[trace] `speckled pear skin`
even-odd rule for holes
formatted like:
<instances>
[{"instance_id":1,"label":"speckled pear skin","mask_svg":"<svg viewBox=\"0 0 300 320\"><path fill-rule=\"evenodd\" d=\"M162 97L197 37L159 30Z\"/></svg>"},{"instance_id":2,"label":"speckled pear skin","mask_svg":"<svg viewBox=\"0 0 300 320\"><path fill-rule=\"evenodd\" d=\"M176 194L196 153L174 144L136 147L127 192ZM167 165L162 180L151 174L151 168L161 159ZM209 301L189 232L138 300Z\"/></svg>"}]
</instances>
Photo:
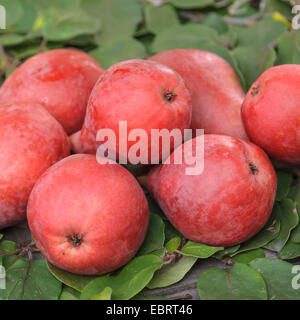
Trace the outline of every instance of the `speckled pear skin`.
<instances>
[{"instance_id":1,"label":"speckled pear skin","mask_svg":"<svg viewBox=\"0 0 300 320\"><path fill-rule=\"evenodd\" d=\"M65 270L79 274L93 275L106 273L121 267L134 257L145 237L149 219L148 204L142 189L134 177L122 166L112 161L107 164L99 164L94 155L77 154L64 159L57 163L44 173L36 184L30 196L27 212L29 226L37 245L45 257L54 265Z\"/></svg>"},{"instance_id":2,"label":"speckled pear skin","mask_svg":"<svg viewBox=\"0 0 300 320\"><path fill-rule=\"evenodd\" d=\"M281 65L266 70L252 85L247 94L242 107L242 114L247 132L251 140L265 150L271 157L286 163L300 165L300 69L300 65Z\"/></svg>"},{"instance_id":3,"label":"speckled pear skin","mask_svg":"<svg viewBox=\"0 0 300 320\"><path fill-rule=\"evenodd\" d=\"M5 81L0 90L0 99L1 103L21 102L35 102L44 106L62 125L69 135L81 129L85 114L89 96L96 82L103 71L98 62L87 54L81 51L70 49L55 49L36 55L29 59L13 72Z\"/></svg>"},{"instance_id":4,"label":"speckled pear skin","mask_svg":"<svg viewBox=\"0 0 300 320\"><path fill-rule=\"evenodd\" d=\"M177 49L166 51L153 56L148 59L164 64L177 72L182 76L191 95L193 109L191 127L194 129L204 129L206 134L220 134L232 136L236 138L248 139L243 124L241 116L241 106L245 95L237 75L229 63L219 56L213 53L201 50L193 49Z\"/></svg>"},{"instance_id":5,"label":"speckled pear skin","mask_svg":"<svg viewBox=\"0 0 300 320\"><path fill-rule=\"evenodd\" d=\"M187 175L185 170L195 154L197 146L194 139L190 140L184 144L184 154L186 161L181 164L174 164L174 155L181 150L177 148L169 159L171 163L156 167L149 173L148 182L148 188L150 192L157 201L174 227L190 240L213 246L229 247L244 242L259 231L266 223L270 216L276 194L277 180L275 171L268 157L262 149L248 141L221 135L204 135L204 169L201 175Z\"/></svg>"},{"instance_id":6,"label":"speckled pear skin","mask_svg":"<svg viewBox=\"0 0 300 320\"><path fill-rule=\"evenodd\" d=\"M68 138L65 132L60 124L40 105L32 103L15 103L13 104L0 106L0 209L0 229L14 225L26 218L26 207L29 195L36 181L42 173L54 163L70 154L70 146Z\"/></svg>"},{"instance_id":7,"label":"speckled pear skin","mask_svg":"<svg viewBox=\"0 0 300 320\"><path fill-rule=\"evenodd\" d=\"M80 140L77 133L70 139L73 143L73 151L77 152L94 153L101 142L96 143L96 136L99 129L112 129L116 136L117 158L127 159L128 151L136 142L128 141L128 147L119 155L119 121L127 121L127 127L128 133L134 129L141 129L145 130L148 136L148 150L149 161L151 157L151 129L166 129L170 131L176 128L182 131L190 127L191 117L191 103L190 94L187 89L182 78L176 72L165 66L152 61L138 60L130 60L116 64L110 68L100 77L91 94L84 123L80 135ZM163 153L159 153L160 161ZM144 161L148 160L146 155Z\"/></svg>"}]
</instances>

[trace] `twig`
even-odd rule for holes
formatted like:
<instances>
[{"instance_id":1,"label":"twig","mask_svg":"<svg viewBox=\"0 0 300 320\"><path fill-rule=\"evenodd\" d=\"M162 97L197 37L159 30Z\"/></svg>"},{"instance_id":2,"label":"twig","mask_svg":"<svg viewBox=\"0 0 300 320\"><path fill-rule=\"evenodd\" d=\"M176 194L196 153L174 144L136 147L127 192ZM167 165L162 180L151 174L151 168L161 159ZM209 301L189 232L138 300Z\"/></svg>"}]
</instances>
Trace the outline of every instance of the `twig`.
<instances>
[{"instance_id":1,"label":"twig","mask_svg":"<svg viewBox=\"0 0 300 320\"><path fill-rule=\"evenodd\" d=\"M44 50L48 42L48 40L47 39L43 37L43 38L40 45L38 52L38 53L42 53Z\"/></svg>"},{"instance_id":2,"label":"twig","mask_svg":"<svg viewBox=\"0 0 300 320\"><path fill-rule=\"evenodd\" d=\"M273 41L267 45L259 59L259 63L256 69L256 73L258 73L260 69L263 64L265 58L269 51L273 48L273 49L278 45L278 41L276 40Z\"/></svg>"},{"instance_id":3,"label":"twig","mask_svg":"<svg viewBox=\"0 0 300 320\"><path fill-rule=\"evenodd\" d=\"M193 22L199 23L203 20L204 16L205 15L197 12L191 12L183 10L179 10L178 12L179 16L180 17Z\"/></svg>"},{"instance_id":4,"label":"twig","mask_svg":"<svg viewBox=\"0 0 300 320\"><path fill-rule=\"evenodd\" d=\"M266 0L261 0L259 4L259 9L262 10L266 8Z\"/></svg>"},{"instance_id":5,"label":"twig","mask_svg":"<svg viewBox=\"0 0 300 320\"><path fill-rule=\"evenodd\" d=\"M254 22L261 19L264 15L263 13L258 13L256 14L246 18L241 18L223 17L224 21L230 24L240 25L244 26L248 26L252 24Z\"/></svg>"},{"instance_id":6,"label":"twig","mask_svg":"<svg viewBox=\"0 0 300 320\"><path fill-rule=\"evenodd\" d=\"M5 75L8 69L15 69L19 62L19 59L15 59L8 55L5 51L3 44L0 43L0 55L3 56L4 60L4 66L2 70L0 72L0 78Z\"/></svg>"},{"instance_id":7,"label":"twig","mask_svg":"<svg viewBox=\"0 0 300 320\"><path fill-rule=\"evenodd\" d=\"M291 32L292 38L296 48L298 52L300 52L300 48L296 37L296 33L295 30L292 29Z\"/></svg>"},{"instance_id":8,"label":"twig","mask_svg":"<svg viewBox=\"0 0 300 320\"><path fill-rule=\"evenodd\" d=\"M230 15L235 15L240 7L248 2L250 2L250 0L238 0L234 2L233 5L230 6L228 10Z\"/></svg>"},{"instance_id":9,"label":"twig","mask_svg":"<svg viewBox=\"0 0 300 320\"><path fill-rule=\"evenodd\" d=\"M21 249L17 249L9 252L2 253L1 252L0 257L4 257L12 255L18 253L20 253Z\"/></svg>"},{"instance_id":10,"label":"twig","mask_svg":"<svg viewBox=\"0 0 300 320\"><path fill-rule=\"evenodd\" d=\"M22 292L22 297L24 300L25 291L25 287L28 280L30 276L30 272L32 264L33 258L32 253L30 249L27 250L27 251L29 263L28 262L28 267L26 273L26 274L23 285Z\"/></svg>"}]
</instances>

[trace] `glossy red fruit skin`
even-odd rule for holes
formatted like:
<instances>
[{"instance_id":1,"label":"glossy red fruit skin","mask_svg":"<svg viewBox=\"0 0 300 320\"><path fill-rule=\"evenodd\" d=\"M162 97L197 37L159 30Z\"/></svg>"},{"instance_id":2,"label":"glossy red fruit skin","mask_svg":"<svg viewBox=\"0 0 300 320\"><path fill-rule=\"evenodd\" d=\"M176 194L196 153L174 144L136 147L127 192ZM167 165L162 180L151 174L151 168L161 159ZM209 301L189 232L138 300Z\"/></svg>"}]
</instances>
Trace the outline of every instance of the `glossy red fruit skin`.
<instances>
[{"instance_id":1,"label":"glossy red fruit skin","mask_svg":"<svg viewBox=\"0 0 300 320\"><path fill-rule=\"evenodd\" d=\"M45 257L54 265L68 271L79 274L93 275L107 273L120 267L133 258L145 238L148 224L148 204L145 196L141 188L135 179L126 169L112 161L110 164L100 165L97 161L95 156L78 154L69 157L52 166L37 182L30 196L27 211L29 226L37 245ZM78 246L74 246L71 237L73 236L81 237L81 242Z\"/></svg>"},{"instance_id":2,"label":"glossy red fruit skin","mask_svg":"<svg viewBox=\"0 0 300 320\"><path fill-rule=\"evenodd\" d=\"M103 70L95 60L85 53L74 49L55 49L37 55L29 59L18 68L9 76L0 89L0 100L2 103L21 102L35 102L44 106L62 125L69 135L81 129L84 118L88 99L92 89L101 74Z\"/></svg>"},{"instance_id":3,"label":"glossy red fruit skin","mask_svg":"<svg viewBox=\"0 0 300 320\"><path fill-rule=\"evenodd\" d=\"M164 64L177 72L182 76L191 95L193 109L191 127L194 129L204 129L205 134L220 134L232 136L236 138L248 139L243 124L241 116L241 106L245 95L239 80L235 72L229 64L224 59L217 55L206 51L194 49L176 49L156 54L148 59Z\"/></svg>"},{"instance_id":4,"label":"glossy red fruit skin","mask_svg":"<svg viewBox=\"0 0 300 320\"><path fill-rule=\"evenodd\" d=\"M266 70L253 84L246 95L242 108L242 114L244 123L248 134L251 140L262 148L273 158L287 163L300 165L300 69L300 65L281 65Z\"/></svg>"},{"instance_id":5,"label":"glossy red fruit skin","mask_svg":"<svg viewBox=\"0 0 300 320\"><path fill-rule=\"evenodd\" d=\"M184 170L188 167L185 163L181 165L173 164L174 155L179 149L175 150L171 157L171 163L156 167L150 172L148 180L148 188L161 207L172 224L187 238L193 241L204 243L208 245L228 247L244 242L260 230L266 223L270 215L276 194L277 180L273 166L264 151L255 145L247 141L220 135L204 135L204 171L199 175L186 175ZM192 144L193 153L196 149L195 138L185 143L184 150L187 148L187 144ZM191 159L191 153L187 152L187 161Z\"/></svg>"},{"instance_id":6,"label":"glossy red fruit skin","mask_svg":"<svg viewBox=\"0 0 300 320\"><path fill-rule=\"evenodd\" d=\"M182 132L190 127L191 115L191 104L190 95L181 77L174 71L165 66L152 61L136 60L130 60L116 64L110 68L100 77L91 94L83 127L81 131L81 149L88 153L95 153L100 143L96 141L96 135L98 130L107 128L112 130L116 133L117 149L117 159L122 158L127 160L127 152L135 142L128 141L128 147L125 153L119 154L119 121L127 121L128 132L134 129L142 129L146 131L148 135L148 154L150 160L151 133L151 129L166 129L171 130L178 127ZM164 95L169 92L175 94L173 101L168 101ZM78 145L78 134L74 134L75 145ZM145 157L144 161L149 160Z\"/></svg>"},{"instance_id":7,"label":"glossy red fruit skin","mask_svg":"<svg viewBox=\"0 0 300 320\"><path fill-rule=\"evenodd\" d=\"M21 103L7 105L1 105L0 110L0 218L0 229L14 225L26 218L26 207L29 195L36 181L42 173L54 163L70 154L70 146L67 135L60 124L41 106L37 104Z\"/></svg>"}]
</instances>

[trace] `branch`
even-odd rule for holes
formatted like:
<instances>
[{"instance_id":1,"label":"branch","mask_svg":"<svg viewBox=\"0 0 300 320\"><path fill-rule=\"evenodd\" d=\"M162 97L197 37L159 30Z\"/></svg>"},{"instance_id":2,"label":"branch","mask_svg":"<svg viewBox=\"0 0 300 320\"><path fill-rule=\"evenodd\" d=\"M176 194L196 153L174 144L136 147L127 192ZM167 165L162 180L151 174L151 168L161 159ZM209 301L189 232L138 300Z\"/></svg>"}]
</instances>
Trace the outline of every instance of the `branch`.
<instances>
[{"instance_id":1,"label":"branch","mask_svg":"<svg viewBox=\"0 0 300 320\"><path fill-rule=\"evenodd\" d=\"M188 20L194 22L199 23L203 20L204 16L205 15L197 12L191 12L183 10L179 10L178 12L179 16L180 17Z\"/></svg>"},{"instance_id":2,"label":"branch","mask_svg":"<svg viewBox=\"0 0 300 320\"><path fill-rule=\"evenodd\" d=\"M263 13L258 13L256 14L246 18L240 18L224 17L224 21L230 24L240 25L245 26L249 26L254 22L261 19L264 15Z\"/></svg>"}]
</instances>

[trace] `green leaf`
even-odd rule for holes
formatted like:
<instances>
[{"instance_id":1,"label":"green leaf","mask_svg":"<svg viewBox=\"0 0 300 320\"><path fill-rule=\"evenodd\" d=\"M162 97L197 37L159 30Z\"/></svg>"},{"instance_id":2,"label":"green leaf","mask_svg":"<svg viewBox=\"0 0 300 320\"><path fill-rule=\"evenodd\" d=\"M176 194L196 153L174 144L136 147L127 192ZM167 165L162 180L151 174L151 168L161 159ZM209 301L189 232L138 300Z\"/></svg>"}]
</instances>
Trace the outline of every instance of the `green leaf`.
<instances>
[{"instance_id":1,"label":"green leaf","mask_svg":"<svg viewBox=\"0 0 300 320\"><path fill-rule=\"evenodd\" d=\"M240 253L236 255L235 255L233 259L237 262L241 263L245 263L247 264L254 260L258 258L264 258L265 256L265 255L264 251L260 248L252 250L245 252Z\"/></svg>"},{"instance_id":2,"label":"green leaf","mask_svg":"<svg viewBox=\"0 0 300 320\"><path fill-rule=\"evenodd\" d=\"M221 43L228 48L232 49L236 47L238 39L238 37L237 33L234 28L233 29L231 25L229 25L227 31L221 34L220 34L218 42Z\"/></svg>"},{"instance_id":3,"label":"green leaf","mask_svg":"<svg viewBox=\"0 0 300 320\"><path fill-rule=\"evenodd\" d=\"M298 215L298 223L296 227L291 231L290 237L283 248L278 252L279 257L284 260L289 259L294 259L300 256L300 222L299 224L300 218L300 205L296 204L297 211ZM297 184L297 188L299 192L299 187Z\"/></svg>"},{"instance_id":4,"label":"green leaf","mask_svg":"<svg viewBox=\"0 0 300 320\"><path fill-rule=\"evenodd\" d=\"M190 256L183 256L180 260L174 263L168 265L164 265L160 270L156 271L152 280L151 281L147 286L150 289L166 287L176 283L183 279L184 277L193 266L197 260L197 258Z\"/></svg>"},{"instance_id":5,"label":"green leaf","mask_svg":"<svg viewBox=\"0 0 300 320\"><path fill-rule=\"evenodd\" d=\"M45 259L34 260L30 266L28 259L21 258L11 265L9 266L5 265L6 271L6 290L0 290L0 300L57 300L60 295L62 289L62 285L48 270ZM28 272L29 265L30 268Z\"/></svg>"},{"instance_id":6,"label":"green leaf","mask_svg":"<svg viewBox=\"0 0 300 320\"><path fill-rule=\"evenodd\" d=\"M224 32L228 31L228 27L223 18L221 15L214 12L209 12L211 13L206 14L203 19L202 21L202 25L204 25L214 29L215 30L219 33L226 33Z\"/></svg>"},{"instance_id":7,"label":"green leaf","mask_svg":"<svg viewBox=\"0 0 300 320\"><path fill-rule=\"evenodd\" d=\"M24 45L16 47L11 48L7 48L9 49L8 52L13 55L19 59L25 59L29 57L39 53L40 49L40 44L36 44L32 45ZM62 46L55 43L55 45L51 44L52 45L48 44L44 49L46 49L44 51L56 48L61 48Z\"/></svg>"},{"instance_id":8,"label":"green leaf","mask_svg":"<svg viewBox=\"0 0 300 320\"><path fill-rule=\"evenodd\" d=\"M200 299L205 300L267 300L267 293L266 286L263 279L259 273L243 263L237 263L231 268L223 270L218 268L212 268L205 271L201 274L198 280L198 287Z\"/></svg>"},{"instance_id":9,"label":"green leaf","mask_svg":"<svg viewBox=\"0 0 300 320\"><path fill-rule=\"evenodd\" d=\"M168 50L180 48L201 48L203 42L207 42L211 43L217 40L218 34L216 31L209 27L195 24L189 24L183 25L173 26L169 28L164 30L156 36L150 49L155 53Z\"/></svg>"},{"instance_id":10,"label":"green leaf","mask_svg":"<svg viewBox=\"0 0 300 320\"><path fill-rule=\"evenodd\" d=\"M0 241L3 237L3 234L0 234Z\"/></svg>"},{"instance_id":11,"label":"green leaf","mask_svg":"<svg viewBox=\"0 0 300 320\"><path fill-rule=\"evenodd\" d=\"M51 7L58 7L62 10L67 10L73 8L78 8L80 3L80 0L50 0L52 1L46 0L41 0L35 1L37 0L31 0L31 3L35 3L35 4L39 10L42 10Z\"/></svg>"},{"instance_id":12,"label":"green leaf","mask_svg":"<svg viewBox=\"0 0 300 320\"><path fill-rule=\"evenodd\" d=\"M141 7L138 0L101 0L103 1L95 0L82 0L82 7L87 9L90 14L94 13L95 16L100 18L102 22L102 28L101 32L97 37L97 42L101 45L121 39L125 38L126 39L132 37L134 34L137 26L142 20L142 12Z\"/></svg>"},{"instance_id":13,"label":"green leaf","mask_svg":"<svg viewBox=\"0 0 300 320\"><path fill-rule=\"evenodd\" d=\"M168 241L174 238L174 237L178 237L182 239L183 237L183 235L176 229L174 227L169 221L165 220L165 240Z\"/></svg>"},{"instance_id":14,"label":"green leaf","mask_svg":"<svg viewBox=\"0 0 300 320\"><path fill-rule=\"evenodd\" d=\"M300 185L298 181L297 184L291 186L290 191L287 197L288 198L293 200L296 204L300 204Z\"/></svg>"},{"instance_id":15,"label":"green leaf","mask_svg":"<svg viewBox=\"0 0 300 320\"><path fill-rule=\"evenodd\" d=\"M261 47L257 48L252 46L243 47L245 46L240 46L235 49L232 52L233 57L236 59L239 69L242 73L245 79L246 87L247 91L252 84L260 75L264 71L274 65L276 58L276 51L272 48L268 49L264 49Z\"/></svg>"},{"instance_id":16,"label":"green leaf","mask_svg":"<svg viewBox=\"0 0 300 320\"><path fill-rule=\"evenodd\" d=\"M79 300L80 296L80 292L70 287L66 286L64 286L60 296L59 300Z\"/></svg>"},{"instance_id":17,"label":"green leaf","mask_svg":"<svg viewBox=\"0 0 300 320\"><path fill-rule=\"evenodd\" d=\"M219 259L221 259L226 256L233 254L237 251L239 250L240 246L241 245L237 245L232 247L226 248L223 250L219 251L214 254L214 258Z\"/></svg>"},{"instance_id":18,"label":"green leaf","mask_svg":"<svg viewBox=\"0 0 300 320\"><path fill-rule=\"evenodd\" d=\"M103 289L100 294L94 295L92 295L90 299L93 300L111 300L112 293L112 289L113 288L107 287Z\"/></svg>"},{"instance_id":19,"label":"green leaf","mask_svg":"<svg viewBox=\"0 0 300 320\"><path fill-rule=\"evenodd\" d=\"M277 237L266 245L265 246L267 249L278 252L282 249L288 240L290 236L291 231L297 226L298 222L298 214L294 210L295 207L293 201L289 199L283 199L279 204L275 204L274 208L276 217L276 219L280 221L280 231Z\"/></svg>"},{"instance_id":20,"label":"green leaf","mask_svg":"<svg viewBox=\"0 0 300 320\"><path fill-rule=\"evenodd\" d=\"M146 57L146 51L143 45L138 41L131 38L126 39L120 39L100 47L96 49L89 52L89 54L93 57L100 63L103 68L108 68L112 65L121 61L131 59L141 59ZM122 50L119 49L122 48Z\"/></svg>"},{"instance_id":21,"label":"green leaf","mask_svg":"<svg viewBox=\"0 0 300 320\"><path fill-rule=\"evenodd\" d=\"M71 39L79 35L88 34L93 34L99 31L101 24L99 19L96 19L87 14L82 10L78 8L70 9L65 11L58 7L50 7L42 12L42 19L43 23L42 27L42 31L45 38L52 41L62 41Z\"/></svg>"},{"instance_id":22,"label":"green leaf","mask_svg":"<svg viewBox=\"0 0 300 320\"><path fill-rule=\"evenodd\" d=\"M299 224L300 220L300 203L296 205L296 209L298 214L298 222L297 226L293 229L291 233L290 240L295 243L300 243L300 222Z\"/></svg>"},{"instance_id":23,"label":"green leaf","mask_svg":"<svg viewBox=\"0 0 300 320\"><path fill-rule=\"evenodd\" d=\"M91 281L83 290L81 295L81 299L85 300L89 300L91 296L99 293L106 287L112 288L112 300L128 300L133 297L141 291L151 280L155 271L161 268L163 264L163 260L155 255L146 255L135 258L122 269L119 274L115 276L107 275L99 277L96 279Z\"/></svg>"},{"instance_id":24,"label":"green leaf","mask_svg":"<svg viewBox=\"0 0 300 320\"><path fill-rule=\"evenodd\" d=\"M37 10L32 1L33 0L22 0L23 13L20 19L13 25L13 29L19 32L26 33L26 32L30 32L33 28L35 21L37 17Z\"/></svg>"},{"instance_id":25,"label":"green leaf","mask_svg":"<svg viewBox=\"0 0 300 320\"><path fill-rule=\"evenodd\" d=\"M208 7L214 5L214 1L212 0L172 0L171 3L176 7L182 9L195 9Z\"/></svg>"},{"instance_id":26,"label":"green leaf","mask_svg":"<svg viewBox=\"0 0 300 320\"><path fill-rule=\"evenodd\" d=\"M161 249L159 249L151 252L151 254L155 255L159 257L163 257L165 254L165 249L163 248Z\"/></svg>"},{"instance_id":27,"label":"green leaf","mask_svg":"<svg viewBox=\"0 0 300 320\"><path fill-rule=\"evenodd\" d=\"M145 3L143 8L144 10L144 16L146 29L150 32L154 34L158 34L162 32L163 30L168 28L174 25L179 25L179 22L176 11L173 6L169 5L171 4L166 4L159 7L157 7L150 3Z\"/></svg>"},{"instance_id":28,"label":"green leaf","mask_svg":"<svg viewBox=\"0 0 300 320\"><path fill-rule=\"evenodd\" d=\"M277 64L300 64L300 37L299 32L295 32L293 33L286 31L279 37L278 42L278 59Z\"/></svg>"},{"instance_id":29,"label":"green leaf","mask_svg":"<svg viewBox=\"0 0 300 320\"><path fill-rule=\"evenodd\" d=\"M0 4L6 9L6 27L9 28L10 28L19 21L22 17L24 13L24 9L22 4L20 0L1 0Z\"/></svg>"},{"instance_id":30,"label":"green leaf","mask_svg":"<svg viewBox=\"0 0 300 320\"><path fill-rule=\"evenodd\" d=\"M16 249L17 249L17 244L15 242L7 240L2 240L0 243L0 253L2 253L12 251ZM1 233L1 240L3 236Z\"/></svg>"},{"instance_id":31,"label":"green leaf","mask_svg":"<svg viewBox=\"0 0 300 320\"><path fill-rule=\"evenodd\" d=\"M288 241L282 249L278 252L278 256L283 260L294 259L300 256L300 243L296 243L291 241L292 240L288 240Z\"/></svg>"},{"instance_id":32,"label":"green leaf","mask_svg":"<svg viewBox=\"0 0 300 320\"><path fill-rule=\"evenodd\" d=\"M143 244L139 250L137 255L144 255L152 252L158 249L163 246L165 238L164 230L165 226L163 220L157 215L150 212L149 217L149 225L146 237Z\"/></svg>"},{"instance_id":33,"label":"green leaf","mask_svg":"<svg viewBox=\"0 0 300 320\"><path fill-rule=\"evenodd\" d=\"M287 31L287 26L280 22L276 21L270 16L267 16L254 23L250 27L244 28L246 27L236 27L235 29L238 35L238 42L239 46L257 48L264 49L273 42L277 40L283 32Z\"/></svg>"},{"instance_id":34,"label":"green leaf","mask_svg":"<svg viewBox=\"0 0 300 320\"><path fill-rule=\"evenodd\" d=\"M175 237L173 238L166 243L165 247L167 251L171 254L179 247L181 242L181 238L179 237Z\"/></svg>"},{"instance_id":35,"label":"green leaf","mask_svg":"<svg viewBox=\"0 0 300 320\"><path fill-rule=\"evenodd\" d=\"M299 300L300 298L299 290L293 289L292 285L292 281L295 276L292 272L293 265L287 262L275 259L262 258L254 260L249 265L256 270L261 274L265 281L267 287L269 299L272 300Z\"/></svg>"},{"instance_id":36,"label":"green leaf","mask_svg":"<svg viewBox=\"0 0 300 320\"><path fill-rule=\"evenodd\" d=\"M86 285L92 280L97 278L97 276L90 276L80 275L74 274L56 267L49 262L47 262L48 267L50 271L59 281L72 288L76 290L81 292Z\"/></svg>"},{"instance_id":37,"label":"green leaf","mask_svg":"<svg viewBox=\"0 0 300 320\"><path fill-rule=\"evenodd\" d=\"M265 6L261 6L261 12L268 13L279 12L287 18L290 19L292 18L291 9L291 8L288 2L283 1L279 0L265 0L264 5Z\"/></svg>"},{"instance_id":38,"label":"green leaf","mask_svg":"<svg viewBox=\"0 0 300 320\"><path fill-rule=\"evenodd\" d=\"M166 223L169 222L167 218L162 210L154 199L148 194L146 196L148 201L149 211L160 216Z\"/></svg>"},{"instance_id":39,"label":"green leaf","mask_svg":"<svg viewBox=\"0 0 300 320\"><path fill-rule=\"evenodd\" d=\"M253 237L251 238L247 241L242 244L241 245L239 250L233 254L233 256L236 254L247 251L259 248L264 246L277 237L279 233L280 229L280 222L277 216L276 212L275 207L274 207L270 218L265 227Z\"/></svg>"},{"instance_id":40,"label":"green leaf","mask_svg":"<svg viewBox=\"0 0 300 320\"><path fill-rule=\"evenodd\" d=\"M207 258L211 256L217 252L222 250L225 248L221 247L218 247L208 246L204 244L188 241L183 247L180 252L180 253L184 255L193 256L199 258L203 258L201 259Z\"/></svg>"},{"instance_id":41,"label":"green leaf","mask_svg":"<svg viewBox=\"0 0 300 320\"><path fill-rule=\"evenodd\" d=\"M280 201L288 195L293 178L292 174L282 171L277 171L277 181L278 181L277 185L277 189L276 200L279 201Z\"/></svg>"},{"instance_id":42,"label":"green leaf","mask_svg":"<svg viewBox=\"0 0 300 320\"><path fill-rule=\"evenodd\" d=\"M8 33L0 36L0 43L4 46L12 46L17 45L23 43L26 39L26 37L25 36L13 33Z\"/></svg>"},{"instance_id":43,"label":"green leaf","mask_svg":"<svg viewBox=\"0 0 300 320\"><path fill-rule=\"evenodd\" d=\"M232 15L234 17L249 17L256 14L258 12L251 6L250 1L244 1L242 2L232 2L234 3L230 6L228 10L231 16Z\"/></svg>"},{"instance_id":44,"label":"green leaf","mask_svg":"<svg viewBox=\"0 0 300 320\"><path fill-rule=\"evenodd\" d=\"M69 45L77 47L83 47L84 51L86 49L84 48L91 46L95 46L96 44L95 40L94 39L93 35L80 35L74 38L69 40L68 43Z\"/></svg>"},{"instance_id":45,"label":"green leaf","mask_svg":"<svg viewBox=\"0 0 300 320\"><path fill-rule=\"evenodd\" d=\"M17 246L15 242L10 241L6 240L2 240L0 243L0 254L2 253L9 252L13 251L17 249ZM7 256L9 257L0 257L0 265L1 265L5 264L7 260L11 260L11 257ZM2 233L0 238L2 239L3 236Z\"/></svg>"},{"instance_id":46,"label":"green leaf","mask_svg":"<svg viewBox=\"0 0 300 320\"><path fill-rule=\"evenodd\" d=\"M139 43L140 41L145 48L147 53L147 55L148 57L151 53L151 48L153 40L155 37L154 35L150 34L145 34L147 35L137 36L139 35L135 36L138 37Z\"/></svg>"}]
</instances>

